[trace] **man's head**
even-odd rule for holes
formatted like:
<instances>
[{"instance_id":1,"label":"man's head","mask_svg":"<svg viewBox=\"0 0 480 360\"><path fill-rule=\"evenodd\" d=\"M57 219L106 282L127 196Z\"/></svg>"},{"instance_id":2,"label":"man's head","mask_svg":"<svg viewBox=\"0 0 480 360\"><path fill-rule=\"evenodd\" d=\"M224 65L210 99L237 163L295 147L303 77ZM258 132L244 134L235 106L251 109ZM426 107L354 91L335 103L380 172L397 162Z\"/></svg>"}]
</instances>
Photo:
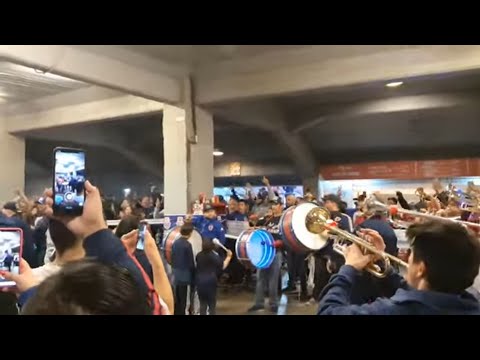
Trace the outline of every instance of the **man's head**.
<instances>
[{"instance_id":1,"label":"man's head","mask_svg":"<svg viewBox=\"0 0 480 360\"><path fill-rule=\"evenodd\" d=\"M125 235L134 230L138 229L140 221L138 217L133 215L129 215L122 218L122 219L115 230L115 235L119 238L120 238Z\"/></svg>"},{"instance_id":2,"label":"man's head","mask_svg":"<svg viewBox=\"0 0 480 360\"><path fill-rule=\"evenodd\" d=\"M417 289L457 294L471 286L478 273L480 265L480 244L477 238L463 226L457 223L450 223L437 221L413 224L407 229L407 236L411 243L411 253L408 261L409 265L406 279L409 285Z\"/></svg>"},{"instance_id":3,"label":"man's head","mask_svg":"<svg viewBox=\"0 0 480 360\"><path fill-rule=\"evenodd\" d=\"M185 223L185 224L181 226L180 231L181 235L186 238L190 238L191 235L194 229L193 225L190 223Z\"/></svg>"},{"instance_id":4,"label":"man's head","mask_svg":"<svg viewBox=\"0 0 480 360\"><path fill-rule=\"evenodd\" d=\"M55 220L51 219L49 224L49 228L51 239L55 246L55 250L58 256L62 256L66 251L74 248L79 246L81 240L76 237L62 222Z\"/></svg>"},{"instance_id":5,"label":"man's head","mask_svg":"<svg viewBox=\"0 0 480 360\"><path fill-rule=\"evenodd\" d=\"M273 216L279 216L282 214L283 210L283 203L281 198L277 197L276 199L271 201L270 203L272 211Z\"/></svg>"},{"instance_id":6,"label":"man's head","mask_svg":"<svg viewBox=\"0 0 480 360\"><path fill-rule=\"evenodd\" d=\"M10 202L5 203L2 209L2 214L7 217L13 217L19 214L19 210L16 203L12 201Z\"/></svg>"},{"instance_id":7,"label":"man's head","mask_svg":"<svg viewBox=\"0 0 480 360\"><path fill-rule=\"evenodd\" d=\"M27 303L22 310L22 314L27 315L146 315L151 314L146 299L139 290L132 276L126 269L115 266L108 266L94 260L82 260L67 264L57 273L49 277L40 284L35 294Z\"/></svg>"},{"instance_id":8,"label":"man's head","mask_svg":"<svg viewBox=\"0 0 480 360\"><path fill-rule=\"evenodd\" d=\"M238 207L239 203L237 198L233 197L230 197L228 205L228 209L230 213L237 211L238 211Z\"/></svg>"},{"instance_id":9,"label":"man's head","mask_svg":"<svg viewBox=\"0 0 480 360\"><path fill-rule=\"evenodd\" d=\"M293 206L295 205L297 200L295 196L296 195L290 194L289 193L286 197L286 206L289 207Z\"/></svg>"},{"instance_id":10,"label":"man's head","mask_svg":"<svg viewBox=\"0 0 480 360\"><path fill-rule=\"evenodd\" d=\"M328 211L333 212L339 212L342 205L342 202L340 198L336 195L332 194L328 194L330 195L327 195L323 198L324 204Z\"/></svg>"},{"instance_id":11,"label":"man's head","mask_svg":"<svg viewBox=\"0 0 480 360\"><path fill-rule=\"evenodd\" d=\"M216 218L216 212L214 208L210 205L209 206L208 204L204 206L203 214L205 218L212 220Z\"/></svg>"},{"instance_id":12,"label":"man's head","mask_svg":"<svg viewBox=\"0 0 480 360\"><path fill-rule=\"evenodd\" d=\"M241 214L246 214L247 212L247 205L246 201L242 199L243 200L239 200L238 205L238 212Z\"/></svg>"},{"instance_id":13,"label":"man's head","mask_svg":"<svg viewBox=\"0 0 480 360\"><path fill-rule=\"evenodd\" d=\"M147 209L152 207L152 200L150 196L143 196L140 203L142 208L145 209Z\"/></svg>"}]
</instances>

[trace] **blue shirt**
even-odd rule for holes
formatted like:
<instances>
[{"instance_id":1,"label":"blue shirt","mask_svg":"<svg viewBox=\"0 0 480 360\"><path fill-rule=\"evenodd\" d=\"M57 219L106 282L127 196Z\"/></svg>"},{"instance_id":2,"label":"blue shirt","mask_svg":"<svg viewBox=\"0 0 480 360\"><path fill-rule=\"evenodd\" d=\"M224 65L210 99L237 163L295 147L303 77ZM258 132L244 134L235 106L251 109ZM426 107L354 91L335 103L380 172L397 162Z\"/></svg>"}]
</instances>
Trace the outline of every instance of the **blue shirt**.
<instances>
[{"instance_id":1,"label":"blue shirt","mask_svg":"<svg viewBox=\"0 0 480 360\"><path fill-rule=\"evenodd\" d=\"M212 239L217 238L223 245L226 242L224 229L221 223L216 219L208 219L202 216L192 218L192 224L201 235L203 239L204 238Z\"/></svg>"}]
</instances>

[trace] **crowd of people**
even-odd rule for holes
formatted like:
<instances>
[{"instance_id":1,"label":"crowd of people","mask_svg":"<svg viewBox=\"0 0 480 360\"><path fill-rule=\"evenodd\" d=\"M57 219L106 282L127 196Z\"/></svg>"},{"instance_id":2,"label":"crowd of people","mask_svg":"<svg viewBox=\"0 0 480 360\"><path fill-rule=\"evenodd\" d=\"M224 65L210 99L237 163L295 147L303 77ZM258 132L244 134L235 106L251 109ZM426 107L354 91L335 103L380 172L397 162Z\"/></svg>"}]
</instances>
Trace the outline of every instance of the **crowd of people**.
<instances>
[{"instance_id":1,"label":"crowd of people","mask_svg":"<svg viewBox=\"0 0 480 360\"><path fill-rule=\"evenodd\" d=\"M480 314L478 295L472 286L480 268L480 245L477 237L461 224L456 222L426 221L416 218L406 231L410 244L405 277L400 276L400 269L392 266L383 279L364 271L381 258L365 251L355 244L348 244L343 256L334 251L332 241L319 251L297 252L284 243L279 226L283 213L291 207L307 202L314 202L328 210L332 221L341 229L364 239L379 251L398 257L398 240L394 230L395 222L384 207L368 201L366 192L356 198L357 209L352 218L347 212L346 203L337 194L329 194L318 200L308 190L302 198L288 193L283 200L273 189L268 179L263 178L265 188L255 194L248 183L246 195L242 200L233 190L228 203L217 197L210 199L201 194L179 229L180 237L173 242L168 267L155 241L151 229L143 234L144 250L138 249L139 225L143 220L162 217L163 197L155 192L139 199L125 198L118 206L102 198L98 189L85 181L86 200L82 215L73 218L53 215L51 190L46 191L41 198L32 201L19 191L14 200L4 204L0 218L0 228L22 228L24 236L19 274L5 270L0 270L0 277L16 282L16 287L0 293L0 313L32 314L133 314L176 315L195 314L194 303L198 295L200 315L216 315L218 284L224 279L229 286L256 282L249 314L267 310L278 314L280 293L297 295L300 302L318 304L318 314ZM275 251L274 259L267 268L255 269L243 266L235 254L235 239L225 235L237 230L239 221L248 227L263 228L273 236ZM428 212L433 197L444 205L444 210L459 199L452 199L453 191L445 191L436 186L434 195L421 195L419 204L412 206L419 211ZM408 209L413 208L398 191L397 196L385 199L384 203ZM195 231L202 237L202 247L198 254L194 252L191 239ZM106 219L119 218L120 222L113 231L106 226ZM288 285L282 288L282 273L288 273ZM308 285L308 277L313 278L313 290Z\"/></svg>"}]
</instances>

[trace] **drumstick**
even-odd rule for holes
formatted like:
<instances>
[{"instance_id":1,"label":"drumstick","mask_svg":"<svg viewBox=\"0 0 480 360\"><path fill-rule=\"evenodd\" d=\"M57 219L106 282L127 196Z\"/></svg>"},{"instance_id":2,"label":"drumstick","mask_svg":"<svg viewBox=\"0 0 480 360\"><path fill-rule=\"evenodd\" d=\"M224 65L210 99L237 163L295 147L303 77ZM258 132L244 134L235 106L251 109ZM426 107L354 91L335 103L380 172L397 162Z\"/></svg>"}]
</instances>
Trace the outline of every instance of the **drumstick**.
<instances>
[{"instance_id":1,"label":"drumstick","mask_svg":"<svg viewBox=\"0 0 480 360\"><path fill-rule=\"evenodd\" d=\"M215 238L212 240L214 244L220 247L226 251L227 253L228 251L228 249L222 244L221 243L217 238Z\"/></svg>"}]
</instances>

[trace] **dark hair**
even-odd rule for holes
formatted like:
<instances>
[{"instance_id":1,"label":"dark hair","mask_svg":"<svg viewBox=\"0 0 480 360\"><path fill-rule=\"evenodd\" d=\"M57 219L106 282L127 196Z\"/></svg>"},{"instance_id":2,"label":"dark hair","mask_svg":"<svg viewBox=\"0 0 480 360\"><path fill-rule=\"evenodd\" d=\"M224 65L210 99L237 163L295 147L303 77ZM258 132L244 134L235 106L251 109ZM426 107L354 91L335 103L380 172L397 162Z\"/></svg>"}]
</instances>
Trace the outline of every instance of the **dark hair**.
<instances>
[{"instance_id":1,"label":"dark hair","mask_svg":"<svg viewBox=\"0 0 480 360\"><path fill-rule=\"evenodd\" d=\"M193 225L190 223L186 223L181 227L180 232L182 236L189 237L192 233L194 229Z\"/></svg>"},{"instance_id":2,"label":"dark hair","mask_svg":"<svg viewBox=\"0 0 480 360\"><path fill-rule=\"evenodd\" d=\"M433 222L414 224L409 227L406 234L411 243L411 247L413 252L413 260L415 263L424 262L426 269L426 279L431 290L441 292L458 294L471 286L479 271L480 263L480 245L479 241L467 228L457 223L451 223L435 221Z\"/></svg>"},{"instance_id":3,"label":"dark hair","mask_svg":"<svg viewBox=\"0 0 480 360\"><path fill-rule=\"evenodd\" d=\"M247 201L243 199L238 200L238 203L245 203L243 204L247 205Z\"/></svg>"},{"instance_id":4,"label":"dark hair","mask_svg":"<svg viewBox=\"0 0 480 360\"><path fill-rule=\"evenodd\" d=\"M146 298L142 294L130 273L126 269L115 266L108 266L96 261L85 259L66 264L59 272L49 277L39 285L35 294L26 304L22 310L22 314L29 315L146 315L151 314Z\"/></svg>"},{"instance_id":5,"label":"dark hair","mask_svg":"<svg viewBox=\"0 0 480 360\"><path fill-rule=\"evenodd\" d=\"M127 234L132 231L138 229L140 221L138 217L133 215L129 215L120 221L115 231L115 235L120 238L124 235Z\"/></svg>"},{"instance_id":6,"label":"dark hair","mask_svg":"<svg viewBox=\"0 0 480 360\"><path fill-rule=\"evenodd\" d=\"M49 228L51 239L55 246L55 250L60 256L67 250L74 247L78 240L76 236L61 222L56 220L51 219L49 223Z\"/></svg>"},{"instance_id":7,"label":"dark hair","mask_svg":"<svg viewBox=\"0 0 480 360\"><path fill-rule=\"evenodd\" d=\"M398 204L398 201L396 197L390 197L387 199L391 201L395 204Z\"/></svg>"},{"instance_id":8,"label":"dark hair","mask_svg":"<svg viewBox=\"0 0 480 360\"><path fill-rule=\"evenodd\" d=\"M213 251L215 248L215 246L212 240L212 239L207 238L203 238L202 241L202 251L209 252L209 251Z\"/></svg>"}]
</instances>

